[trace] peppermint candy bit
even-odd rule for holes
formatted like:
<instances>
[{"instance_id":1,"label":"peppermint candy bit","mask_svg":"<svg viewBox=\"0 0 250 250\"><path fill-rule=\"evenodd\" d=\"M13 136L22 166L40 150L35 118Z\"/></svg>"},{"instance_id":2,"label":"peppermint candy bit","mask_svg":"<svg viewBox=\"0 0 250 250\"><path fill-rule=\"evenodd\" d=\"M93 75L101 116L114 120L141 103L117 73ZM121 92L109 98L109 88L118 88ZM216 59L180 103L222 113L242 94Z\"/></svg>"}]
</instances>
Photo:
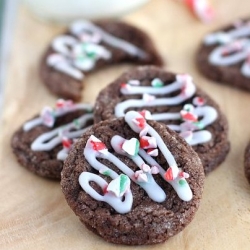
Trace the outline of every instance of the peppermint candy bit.
<instances>
[{"instance_id":1,"label":"peppermint candy bit","mask_svg":"<svg viewBox=\"0 0 250 250\"><path fill-rule=\"evenodd\" d=\"M203 129L204 128L204 124L202 122L198 121L193 123L197 130L198 129Z\"/></svg>"},{"instance_id":2,"label":"peppermint candy bit","mask_svg":"<svg viewBox=\"0 0 250 250\"><path fill-rule=\"evenodd\" d=\"M183 171L180 171L178 175L179 177L187 179L185 178L189 178L189 174Z\"/></svg>"},{"instance_id":3,"label":"peppermint candy bit","mask_svg":"<svg viewBox=\"0 0 250 250\"><path fill-rule=\"evenodd\" d=\"M140 117L136 118L132 120L134 124L135 124L140 128L142 129L145 128L146 124L146 119L145 121L144 117Z\"/></svg>"},{"instance_id":4,"label":"peppermint candy bit","mask_svg":"<svg viewBox=\"0 0 250 250\"><path fill-rule=\"evenodd\" d=\"M156 88L163 87L164 84L162 80L158 78L156 78L152 80L151 85Z\"/></svg>"},{"instance_id":5,"label":"peppermint candy bit","mask_svg":"<svg viewBox=\"0 0 250 250\"><path fill-rule=\"evenodd\" d=\"M132 156L134 156L138 155L140 143L139 143L138 139L134 138L129 139L131 140L125 140L123 144L122 145L122 149L128 154Z\"/></svg>"},{"instance_id":6,"label":"peppermint candy bit","mask_svg":"<svg viewBox=\"0 0 250 250\"><path fill-rule=\"evenodd\" d=\"M181 186L187 185L185 184L187 183L185 179L180 179L178 183L179 183L180 187Z\"/></svg>"},{"instance_id":7,"label":"peppermint candy bit","mask_svg":"<svg viewBox=\"0 0 250 250\"><path fill-rule=\"evenodd\" d=\"M99 141L95 141L91 140L90 143L92 144L92 148L96 151L103 152L101 151L107 150L107 148L105 144L103 142Z\"/></svg>"},{"instance_id":8,"label":"peppermint candy bit","mask_svg":"<svg viewBox=\"0 0 250 250\"><path fill-rule=\"evenodd\" d=\"M73 122L74 125L76 129L80 129L81 126L79 120L78 119L74 119Z\"/></svg>"},{"instance_id":9,"label":"peppermint candy bit","mask_svg":"<svg viewBox=\"0 0 250 250\"><path fill-rule=\"evenodd\" d=\"M68 149L72 146L72 140L68 139L70 138L64 137L62 140L62 142L63 148Z\"/></svg>"},{"instance_id":10,"label":"peppermint candy bit","mask_svg":"<svg viewBox=\"0 0 250 250\"><path fill-rule=\"evenodd\" d=\"M158 149L148 149L147 152L148 155L156 157L157 155L158 157Z\"/></svg>"},{"instance_id":11,"label":"peppermint candy bit","mask_svg":"<svg viewBox=\"0 0 250 250\"><path fill-rule=\"evenodd\" d=\"M151 169L151 174L158 174L159 172L159 168L156 166L152 166Z\"/></svg>"},{"instance_id":12,"label":"peppermint candy bit","mask_svg":"<svg viewBox=\"0 0 250 250\"><path fill-rule=\"evenodd\" d=\"M55 122L55 117L53 109L49 107L44 107L41 113L41 116L42 122L45 126L49 127L53 127L53 126Z\"/></svg>"},{"instance_id":13,"label":"peppermint candy bit","mask_svg":"<svg viewBox=\"0 0 250 250\"><path fill-rule=\"evenodd\" d=\"M151 101L155 100L156 97L154 95L146 94L147 93L143 94L143 98L142 96L143 101L148 102L153 102Z\"/></svg>"},{"instance_id":14,"label":"peppermint candy bit","mask_svg":"<svg viewBox=\"0 0 250 250\"><path fill-rule=\"evenodd\" d=\"M134 177L135 175L135 179L139 182L148 182L148 178L146 174L141 170L137 170L139 171L136 171Z\"/></svg>"},{"instance_id":15,"label":"peppermint candy bit","mask_svg":"<svg viewBox=\"0 0 250 250\"><path fill-rule=\"evenodd\" d=\"M131 86L129 84L125 83L121 83L120 86L122 89L127 89L127 90L131 89Z\"/></svg>"},{"instance_id":16,"label":"peppermint candy bit","mask_svg":"<svg viewBox=\"0 0 250 250\"><path fill-rule=\"evenodd\" d=\"M193 104L196 106L201 107L199 106L204 106L205 102L205 99L201 97L198 97L198 96L193 99Z\"/></svg>"},{"instance_id":17,"label":"peppermint candy bit","mask_svg":"<svg viewBox=\"0 0 250 250\"><path fill-rule=\"evenodd\" d=\"M193 123L189 121L186 121L182 123L181 122L180 127L182 132L187 131L193 131L197 129L197 126Z\"/></svg>"},{"instance_id":18,"label":"peppermint candy bit","mask_svg":"<svg viewBox=\"0 0 250 250\"><path fill-rule=\"evenodd\" d=\"M194 106L191 104L185 104L183 108L183 110L187 111L188 112L193 112L194 110Z\"/></svg>"},{"instance_id":19,"label":"peppermint candy bit","mask_svg":"<svg viewBox=\"0 0 250 250\"><path fill-rule=\"evenodd\" d=\"M111 172L109 169L100 169L99 172L100 173L106 176L110 176Z\"/></svg>"},{"instance_id":20,"label":"peppermint candy bit","mask_svg":"<svg viewBox=\"0 0 250 250\"><path fill-rule=\"evenodd\" d=\"M142 115L145 119L150 120L152 120L152 116L150 111L146 110L142 110L142 111L137 112Z\"/></svg>"},{"instance_id":21,"label":"peppermint candy bit","mask_svg":"<svg viewBox=\"0 0 250 250\"><path fill-rule=\"evenodd\" d=\"M141 170L145 173L151 172L149 171L151 170L150 166L144 163L143 163L140 168L141 168Z\"/></svg>"},{"instance_id":22,"label":"peppermint candy bit","mask_svg":"<svg viewBox=\"0 0 250 250\"><path fill-rule=\"evenodd\" d=\"M157 146L156 139L153 137L146 136L142 136L140 139L140 147L144 149L152 148L156 148Z\"/></svg>"},{"instance_id":23,"label":"peppermint candy bit","mask_svg":"<svg viewBox=\"0 0 250 250\"><path fill-rule=\"evenodd\" d=\"M179 171L177 167L169 167L165 173L164 176L167 181L171 181L175 179L178 175Z\"/></svg>"},{"instance_id":24,"label":"peppermint candy bit","mask_svg":"<svg viewBox=\"0 0 250 250\"><path fill-rule=\"evenodd\" d=\"M115 196L120 197L122 197L125 193L130 187L130 180L128 176L124 174L122 174L118 176L118 177L111 181L107 187L107 191L110 192L112 192Z\"/></svg>"},{"instance_id":25,"label":"peppermint candy bit","mask_svg":"<svg viewBox=\"0 0 250 250\"><path fill-rule=\"evenodd\" d=\"M60 109L63 108L72 107L74 104L75 103L71 100L58 99L56 103L56 108Z\"/></svg>"},{"instance_id":26,"label":"peppermint candy bit","mask_svg":"<svg viewBox=\"0 0 250 250\"><path fill-rule=\"evenodd\" d=\"M181 110L180 113L181 116L184 121L188 121L197 122L198 118L198 116L192 113L185 110Z\"/></svg>"},{"instance_id":27,"label":"peppermint candy bit","mask_svg":"<svg viewBox=\"0 0 250 250\"><path fill-rule=\"evenodd\" d=\"M139 135L140 137L145 136L148 132L149 128L146 126L140 131Z\"/></svg>"}]
</instances>

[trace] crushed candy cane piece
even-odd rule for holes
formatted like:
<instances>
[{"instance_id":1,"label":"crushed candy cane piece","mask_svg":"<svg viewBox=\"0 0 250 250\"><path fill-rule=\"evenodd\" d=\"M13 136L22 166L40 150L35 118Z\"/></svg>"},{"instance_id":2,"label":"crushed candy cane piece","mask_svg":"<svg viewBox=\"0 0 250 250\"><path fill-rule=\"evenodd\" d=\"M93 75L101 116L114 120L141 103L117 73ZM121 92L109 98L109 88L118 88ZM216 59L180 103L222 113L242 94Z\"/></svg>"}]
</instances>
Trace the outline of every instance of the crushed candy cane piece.
<instances>
[{"instance_id":1,"label":"crushed candy cane piece","mask_svg":"<svg viewBox=\"0 0 250 250\"><path fill-rule=\"evenodd\" d=\"M123 174L120 175L109 183L107 187L107 191L110 192L112 192L115 196L120 197L122 197L125 193L130 187L130 179L127 175Z\"/></svg>"},{"instance_id":2,"label":"crushed candy cane piece","mask_svg":"<svg viewBox=\"0 0 250 250\"><path fill-rule=\"evenodd\" d=\"M53 127L55 122L55 117L53 109L49 107L44 107L41 112L41 118L44 125L48 127Z\"/></svg>"},{"instance_id":3,"label":"crushed candy cane piece","mask_svg":"<svg viewBox=\"0 0 250 250\"><path fill-rule=\"evenodd\" d=\"M122 145L122 149L127 153L132 156L136 156L138 154L139 150L140 143L139 143L138 139L134 138L129 139L131 140L125 140L123 144Z\"/></svg>"}]
</instances>

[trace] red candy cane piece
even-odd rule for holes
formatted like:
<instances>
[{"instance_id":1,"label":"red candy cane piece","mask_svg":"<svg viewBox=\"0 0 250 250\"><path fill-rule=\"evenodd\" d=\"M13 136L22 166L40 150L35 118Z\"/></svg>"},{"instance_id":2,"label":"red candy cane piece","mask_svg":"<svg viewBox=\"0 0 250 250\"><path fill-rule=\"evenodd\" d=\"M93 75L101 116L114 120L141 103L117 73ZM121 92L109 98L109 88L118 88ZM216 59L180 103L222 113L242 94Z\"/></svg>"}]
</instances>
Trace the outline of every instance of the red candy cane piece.
<instances>
[{"instance_id":1,"label":"red candy cane piece","mask_svg":"<svg viewBox=\"0 0 250 250\"><path fill-rule=\"evenodd\" d=\"M180 110L182 111L180 113L183 120L188 121L196 122L198 119L199 118L195 115L191 113L184 110Z\"/></svg>"},{"instance_id":2,"label":"red candy cane piece","mask_svg":"<svg viewBox=\"0 0 250 250\"><path fill-rule=\"evenodd\" d=\"M92 146L95 151L100 151L108 148L106 146L104 143L100 142L96 142L92 140L90 141L92 145Z\"/></svg>"},{"instance_id":3,"label":"red candy cane piece","mask_svg":"<svg viewBox=\"0 0 250 250\"><path fill-rule=\"evenodd\" d=\"M173 178L173 173L172 168L168 168L164 175L164 176L167 181L171 181L175 178Z\"/></svg>"},{"instance_id":4,"label":"red candy cane piece","mask_svg":"<svg viewBox=\"0 0 250 250\"><path fill-rule=\"evenodd\" d=\"M144 128L146 125L146 120L142 117L137 117L139 118L135 118L133 121L134 123L138 125L139 128Z\"/></svg>"},{"instance_id":5,"label":"red candy cane piece","mask_svg":"<svg viewBox=\"0 0 250 250\"><path fill-rule=\"evenodd\" d=\"M62 141L63 147L67 149L69 149L71 147L72 143L73 142L69 139L65 137L62 139Z\"/></svg>"},{"instance_id":6,"label":"red candy cane piece","mask_svg":"<svg viewBox=\"0 0 250 250\"><path fill-rule=\"evenodd\" d=\"M210 22L214 17L214 11L212 7L208 2L207 0L183 0L186 5L192 13L202 21L205 22Z\"/></svg>"}]
</instances>

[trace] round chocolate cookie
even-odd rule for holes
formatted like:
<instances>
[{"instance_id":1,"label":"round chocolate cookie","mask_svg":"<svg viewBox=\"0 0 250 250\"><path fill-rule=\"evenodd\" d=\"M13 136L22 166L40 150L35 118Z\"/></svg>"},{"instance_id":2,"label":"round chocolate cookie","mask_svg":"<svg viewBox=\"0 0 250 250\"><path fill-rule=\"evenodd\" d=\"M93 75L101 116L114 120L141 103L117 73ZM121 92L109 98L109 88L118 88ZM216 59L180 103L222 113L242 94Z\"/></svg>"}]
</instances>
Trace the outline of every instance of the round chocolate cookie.
<instances>
[{"instance_id":1,"label":"round chocolate cookie","mask_svg":"<svg viewBox=\"0 0 250 250\"><path fill-rule=\"evenodd\" d=\"M198 156L188 144L173 131L169 129L163 124L152 121L146 121L142 115L134 111L126 112L126 117L107 120L94 125L75 143L64 163L61 182L62 190L69 205L87 228L107 241L118 244L135 245L162 243L179 232L192 220L199 206L204 182L204 173L201 161Z\"/></svg>"},{"instance_id":2,"label":"round chocolate cookie","mask_svg":"<svg viewBox=\"0 0 250 250\"><path fill-rule=\"evenodd\" d=\"M51 92L57 96L74 100L81 100L81 95L82 83L84 78L84 74L108 65L126 62L141 64L145 64L162 65L163 63L150 38L146 33L131 25L123 22L113 21L102 21L93 23L83 20L74 22L69 28L67 32L56 37L54 39L49 47L43 55L40 67L40 73L42 80Z\"/></svg>"},{"instance_id":3,"label":"round chocolate cookie","mask_svg":"<svg viewBox=\"0 0 250 250\"><path fill-rule=\"evenodd\" d=\"M75 140L93 124L93 119L92 106L88 104L75 104L71 101L58 100L55 110L49 107L45 107L40 114L28 121L14 133L11 142L12 150L20 164L32 172L40 176L55 179L60 179L63 162L67 156Z\"/></svg>"},{"instance_id":4,"label":"round chocolate cookie","mask_svg":"<svg viewBox=\"0 0 250 250\"><path fill-rule=\"evenodd\" d=\"M148 119L162 122L180 134L193 148L198 154L202 161L204 168L206 174L216 168L225 158L229 151L228 132L228 123L217 104L206 94L194 85L192 78L188 75L179 75L168 72L153 66L146 66L137 68L125 73L101 91L98 96L95 104L94 113L94 121L97 122L111 118L124 116L128 110L134 110L142 112Z\"/></svg>"},{"instance_id":5,"label":"round chocolate cookie","mask_svg":"<svg viewBox=\"0 0 250 250\"><path fill-rule=\"evenodd\" d=\"M245 175L249 183L250 183L250 143L249 143L245 150L244 161L244 165Z\"/></svg>"},{"instance_id":6,"label":"round chocolate cookie","mask_svg":"<svg viewBox=\"0 0 250 250\"><path fill-rule=\"evenodd\" d=\"M250 65L249 61L250 39L250 23L249 18L245 20L239 20L232 24L226 26L210 34L206 35L198 51L196 59L198 68L203 75L210 79L215 81L219 83L227 84L231 86L244 89L250 91Z\"/></svg>"}]
</instances>

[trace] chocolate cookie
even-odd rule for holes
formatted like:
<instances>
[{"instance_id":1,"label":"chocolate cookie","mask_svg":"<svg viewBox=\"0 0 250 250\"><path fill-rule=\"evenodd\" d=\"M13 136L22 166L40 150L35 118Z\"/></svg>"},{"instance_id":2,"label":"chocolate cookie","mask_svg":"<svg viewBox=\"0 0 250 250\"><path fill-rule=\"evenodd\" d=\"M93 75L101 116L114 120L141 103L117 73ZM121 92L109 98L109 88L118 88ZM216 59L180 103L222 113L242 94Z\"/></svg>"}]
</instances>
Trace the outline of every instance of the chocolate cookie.
<instances>
[{"instance_id":1,"label":"chocolate cookie","mask_svg":"<svg viewBox=\"0 0 250 250\"><path fill-rule=\"evenodd\" d=\"M250 51L250 20L245 20L243 21L238 21L221 29L207 35L204 40L199 49L197 55L197 66L201 73L205 75L208 78L217 82L227 84L235 87L244 89L250 91L250 59L249 55Z\"/></svg>"},{"instance_id":2,"label":"chocolate cookie","mask_svg":"<svg viewBox=\"0 0 250 250\"><path fill-rule=\"evenodd\" d=\"M94 110L94 121L97 122L115 117L120 117L125 115L128 110L133 110L140 111L147 119L159 121L164 123L177 132L189 143L198 154L202 161L204 167L205 173L208 173L217 167L225 158L229 150L228 133L228 124L226 119L215 102L206 94L194 85L192 78L188 75L177 75L163 70L153 66L144 66L132 70L122 75L116 80L110 84L100 92L97 98Z\"/></svg>"},{"instance_id":3,"label":"chocolate cookie","mask_svg":"<svg viewBox=\"0 0 250 250\"><path fill-rule=\"evenodd\" d=\"M136 245L162 243L179 232L192 220L198 208L202 193L204 181L204 174L201 161L197 155L187 143L173 131L169 129L163 124L153 121L146 121L142 115L134 111L129 111L124 118L118 118L104 121L94 125L75 143L64 164L61 182L62 190L69 205L87 228L107 241L119 244Z\"/></svg>"},{"instance_id":4,"label":"chocolate cookie","mask_svg":"<svg viewBox=\"0 0 250 250\"><path fill-rule=\"evenodd\" d=\"M245 150L244 161L244 165L245 175L249 183L250 183L250 143L249 143Z\"/></svg>"},{"instance_id":5,"label":"chocolate cookie","mask_svg":"<svg viewBox=\"0 0 250 250\"><path fill-rule=\"evenodd\" d=\"M14 134L12 138L11 144L13 152L16 156L19 163L31 171L40 176L55 179L60 179L63 162L67 156L75 140L93 124L93 119L92 106L88 104L75 104L71 101L58 100L55 109L46 106L42 111L41 114L28 121L19 129Z\"/></svg>"},{"instance_id":6,"label":"chocolate cookie","mask_svg":"<svg viewBox=\"0 0 250 250\"><path fill-rule=\"evenodd\" d=\"M92 23L87 21L82 20L72 24L67 32L55 38L43 56L40 68L40 73L42 80L52 93L58 96L75 100L80 100L81 96L82 82L84 78L84 74L107 65L125 62L144 64L162 65L162 60L155 48L151 40L146 33L135 27L126 23L113 21L105 21Z\"/></svg>"}]
</instances>

